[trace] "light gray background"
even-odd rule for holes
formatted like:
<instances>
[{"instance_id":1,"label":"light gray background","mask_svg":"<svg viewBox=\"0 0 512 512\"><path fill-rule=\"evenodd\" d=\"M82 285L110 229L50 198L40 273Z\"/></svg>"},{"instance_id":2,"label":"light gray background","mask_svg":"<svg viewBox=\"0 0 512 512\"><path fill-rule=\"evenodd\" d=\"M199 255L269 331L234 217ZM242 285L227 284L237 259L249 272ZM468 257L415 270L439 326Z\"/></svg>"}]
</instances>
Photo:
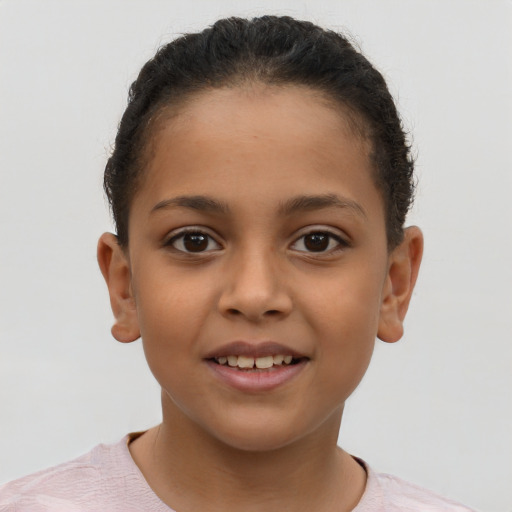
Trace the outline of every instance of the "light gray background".
<instances>
[{"instance_id":1,"label":"light gray background","mask_svg":"<svg viewBox=\"0 0 512 512\"><path fill-rule=\"evenodd\" d=\"M408 319L405 338L395 346L379 343L369 372L347 406L339 442L348 450L366 459L378 470L394 473L464 502L482 511L512 512L512 256L512 2L499 0L295 1L104 0L98 1L2 0L0 10L0 482L79 455L100 442L113 442L129 431L145 429L159 421L159 392L145 365L140 344L118 345L110 336L111 315L106 291L95 261L95 243L100 233L111 228L101 189L102 169L126 100L127 89L139 69L160 44L182 32L199 29L226 15L289 14L348 32L387 77L408 126L413 131L420 183L417 203L410 220L423 228L426 240L424 263Z\"/></svg>"}]
</instances>

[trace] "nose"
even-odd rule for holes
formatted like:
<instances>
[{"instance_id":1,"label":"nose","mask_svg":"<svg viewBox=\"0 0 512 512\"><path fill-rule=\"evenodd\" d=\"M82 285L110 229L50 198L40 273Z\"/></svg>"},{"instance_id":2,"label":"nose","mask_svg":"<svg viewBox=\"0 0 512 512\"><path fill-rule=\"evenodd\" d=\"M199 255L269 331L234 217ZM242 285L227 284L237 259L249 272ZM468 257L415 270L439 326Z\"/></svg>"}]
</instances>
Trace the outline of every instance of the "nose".
<instances>
[{"instance_id":1,"label":"nose","mask_svg":"<svg viewBox=\"0 0 512 512\"><path fill-rule=\"evenodd\" d=\"M273 318L278 319L284 318L290 314L293 305L286 281L286 275L277 255L258 250L253 251L245 251L236 258L228 263L229 268L224 275L223 288L218 304L221 315L233 317L242 317L252 322L259 322Z\"/></svg>"}]
</instances>

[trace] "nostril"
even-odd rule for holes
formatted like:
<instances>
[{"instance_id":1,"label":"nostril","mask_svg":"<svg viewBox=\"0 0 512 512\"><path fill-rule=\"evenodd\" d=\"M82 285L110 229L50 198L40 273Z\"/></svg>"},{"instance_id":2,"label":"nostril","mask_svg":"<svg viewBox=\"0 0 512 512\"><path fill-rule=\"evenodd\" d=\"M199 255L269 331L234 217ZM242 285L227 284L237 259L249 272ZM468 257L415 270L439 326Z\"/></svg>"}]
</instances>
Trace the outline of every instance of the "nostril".
<instances>
[{"instance_id":1,"label":"nostril","mask_svg":"<svg viewBox=\"0 0 512 512\"><path fill-rule=\"evenodd\" d=\"M257 315L258 317L262 319L266 317L266 318L279 316L283 313L276 309L274 309L270 310L264 311L262 315ZM250 317L252 315L244 314L241 310L234 308L230 308L226 310L226 313L231 316L246 316Z\"/></svg>"}]
</instances>

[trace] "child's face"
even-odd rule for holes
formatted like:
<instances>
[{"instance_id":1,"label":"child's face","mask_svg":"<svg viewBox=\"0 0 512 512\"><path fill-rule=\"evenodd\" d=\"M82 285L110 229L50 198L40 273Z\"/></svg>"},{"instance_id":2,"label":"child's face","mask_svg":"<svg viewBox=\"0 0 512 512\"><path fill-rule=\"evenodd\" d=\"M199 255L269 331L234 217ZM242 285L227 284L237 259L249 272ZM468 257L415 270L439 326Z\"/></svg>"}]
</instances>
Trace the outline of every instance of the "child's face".
<instances>
[{"instance_id":1,"label":"child's face","mask_svg":"<svg viewBox=\"0 0 512 512\"><path fill-rule=\"evenodd\" d=\"M118 285L126 311L117 315L117 338L127 342L141 334L148 363L163 390L164 420L205 433L239 449L270 450L311 435L336 435L345 401L361 380L369 363L376 335L393 342L402 334L389 303L394 292L386 236L383 201L373 182L367 144L352 132L344 116L305 88L255 88L251 90L224 89L207 92L194 99L155 133L145 177L132 205L129 221L129 251ZM248 370L239 367L252 362L234 356L260 357L259 366L268 366L271 356L294 356L293 364L274 364L273 368ZM236 367L232 367L221 358L229 356Z\"/></svg>"}]
</instances>

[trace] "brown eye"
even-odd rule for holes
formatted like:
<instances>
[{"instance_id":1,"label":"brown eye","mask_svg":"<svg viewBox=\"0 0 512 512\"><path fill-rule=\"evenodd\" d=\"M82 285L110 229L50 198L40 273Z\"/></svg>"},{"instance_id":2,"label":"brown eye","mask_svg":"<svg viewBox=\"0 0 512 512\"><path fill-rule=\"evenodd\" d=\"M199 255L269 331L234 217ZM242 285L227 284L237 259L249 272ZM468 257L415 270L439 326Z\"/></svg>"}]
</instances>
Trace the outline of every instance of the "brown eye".
<instances>
[{"instance_id":1,"label":"brown eye","mask_svg":"<svg viewBox=\"0 0 512 512\"><path fill-rule=\"evenodd\" d=\"M170 245L179 251L187 253L196 253L207 252L220 249L219 245L212 237L205 233L199 231L197 232L189 232L181 233L175 236L170 240L169 245Z\"/></svg>"},{"instance_id":2,"label":"brown eye","mask_svg":"<svg viewBox=\"0 0 512 512\"><path fill-rule=\"evenodd\" d=\"M296 251L310 253L330 253L340 249L346 248L348 244L344 239L331 232L317 231L313 231L300 237L292 244L291 248Z\"/></svg>"},{"instance_id":3,"label":"brown eye","mask_svg":"<svg viewBox=\"0 0 512 512\"><path fill-rule=\"evenodd\" d=\"M320 252L324 251L329 247L329 243L330 239L329 235L324 233L315 233L304 236L304 245L307 250L314 252Z\"/></svg>"},{"instance_id":4,"label":"brown eye","mask_svg":"<svg viewBox=\"0 0 512 512\"><path fill-rule=\"evenodd\" d=\"M183 238L183 245L187 251L192 252L200 252L206 250L208 246L208 236L201 233L186 233Z\"/></svg>"}]
</instances>

